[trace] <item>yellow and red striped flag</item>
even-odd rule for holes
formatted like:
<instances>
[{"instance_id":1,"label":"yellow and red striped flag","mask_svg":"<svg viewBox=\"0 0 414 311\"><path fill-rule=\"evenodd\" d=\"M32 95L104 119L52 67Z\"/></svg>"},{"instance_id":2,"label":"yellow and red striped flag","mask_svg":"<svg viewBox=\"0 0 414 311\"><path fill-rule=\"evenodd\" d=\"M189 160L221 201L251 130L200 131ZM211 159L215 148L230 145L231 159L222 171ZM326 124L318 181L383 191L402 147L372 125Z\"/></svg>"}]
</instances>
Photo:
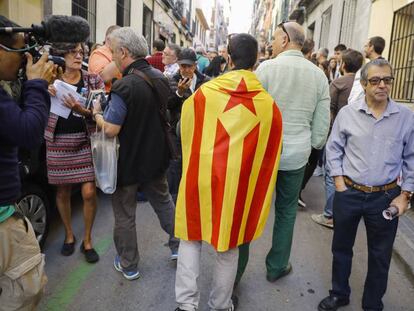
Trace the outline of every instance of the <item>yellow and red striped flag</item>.
<instances>
[{"instance_id":1,"label":"yellow and red striped flag","mask_svg":"<svg viewBox=\"0 0 414 311\"><path fill-rule=\"evenodd\" d=\"M271 96L265 91L254 73L246 70L232 71L204 84L183 104L181 116L181 128L183 172L179 190L176 209L175 234L180 239L187 240L206 241L218 251L225 251L256 239L262 234L269 212L277 174L282 142L282 116Z\"/></svg>"}]
</instances>

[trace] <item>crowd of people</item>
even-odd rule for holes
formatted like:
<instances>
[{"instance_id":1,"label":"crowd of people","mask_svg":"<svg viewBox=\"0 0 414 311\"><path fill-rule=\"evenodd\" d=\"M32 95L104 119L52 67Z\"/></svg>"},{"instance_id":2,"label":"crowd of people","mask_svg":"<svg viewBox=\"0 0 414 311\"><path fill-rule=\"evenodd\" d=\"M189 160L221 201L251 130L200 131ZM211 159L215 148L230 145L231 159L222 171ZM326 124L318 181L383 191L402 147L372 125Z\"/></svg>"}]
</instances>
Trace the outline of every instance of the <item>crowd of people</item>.
<instances>
[{"instance_id":1,"label":"crowd of people","mask_svg":"<svg viewBox=\"0 0 414 311\"><path fill-rule=\"evenodd\" d=\"M271 247L266 257L266 279L272 283L289 274L294 269L290 259L297 206L307 207L301 193L318 165L324 168L326 203L323 213L310 216L317 223L334 230L332 245L332 289L316 308L324 311L335 310L348 304L351 292L349 282L355 237L360 219L364 219L368 241L368 268L362 301L363 310L382 310L398 217L387 221L381 213L392 204L401 216L406 211L414 189L414 112L390 99L390 93L394 79L392 66L381 56L386 43L382 37L371 37L364 47L364 54L339 43L331 58L326 47L314 52L314 41L305 38L304 28L295 22L283 22L277 28L270 48L259 48L257 40L249 34L233 34L227 44L206 52L201 48L182 48L175 44L155 39L150 56L146 39L128 27L111 26L107 30L103 44L94 46L89 56L84 43L55 43L48 52L65 60L64 71L49 61L46 52L34 65L21 34L0 34L0 80L15 81L25 53L27 81L23 84L20 105L5 87L0 87L0 303L3 310L31 310L38 305L47 280L44 270L44 259L30 223L17 210L15 204L19 196L18 149L39 146L45 137L48 181L56 187L56 203L65 231L61 252L63 256L73 255L77 241L72 231L70 198L73 185L81 184L85 228L80 250L89 264L99 262L99 256L93 247L92 228L98 205L90 135L98 130L110 137L118 137L120 146L118 158L117 186L111 202L115 221L113 235L116 252L113 265L128 281L140 278L136 222L137 192L142 192L157 214L161 227L169 236L170 260L178 260L175 287L177 311L190 311L199 309L200 292L197 283L200 272L201 245L210 245L214 250L215 259L212 283L208 304L210 310L236 310L239 302L234 290L242 280L249 258L249 245L262 234L275 192L275 215ZM89 110L72 96L64 97L63 104L72 110L66 119L49 111L50 101L57 94L52 82L57 79L71 85L85 98L93 90L103 89L108 95L106 103L97 101ZM1 15L0 27L8 27L16 25ZM81 68L84 60L88 59L88 71Z\"/></svg>"}]
</instances>

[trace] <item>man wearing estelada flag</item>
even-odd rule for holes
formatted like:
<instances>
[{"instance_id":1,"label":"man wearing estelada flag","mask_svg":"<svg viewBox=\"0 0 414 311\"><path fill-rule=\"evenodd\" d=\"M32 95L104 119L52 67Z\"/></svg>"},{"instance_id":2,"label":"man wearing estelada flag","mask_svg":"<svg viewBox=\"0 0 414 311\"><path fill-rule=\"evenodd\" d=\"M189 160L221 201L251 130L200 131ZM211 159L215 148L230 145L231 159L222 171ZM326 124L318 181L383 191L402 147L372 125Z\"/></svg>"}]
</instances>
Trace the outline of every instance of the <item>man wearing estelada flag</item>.
<instances>
[{"instance_id":1,"label":"man wearing estelada flag","mask_svg":"<svg viewBox=\"0 0 414 311\"><path fill-rule=\"evenodd\" d=\"M231 297L237 269L238 253L238 246L258 238L262 233L268 216L277 173L282 141L282 121L281 114L271 96L265 91L252 70L257 60L258 44L255 38L247 34L239 34L231 37L228 48L231 59L233 70L201 86L183 105L181 116L181 128L183 172L179 190L176 211L175 235L181 239L177 266L176 283L176 300L179 306L176 310L197 310L200 296L197 285L199 273L202 240L212 245L216 252L211 293L208 304L211 310L235 310L236 299Z\"/></svg>"}]
</instances>

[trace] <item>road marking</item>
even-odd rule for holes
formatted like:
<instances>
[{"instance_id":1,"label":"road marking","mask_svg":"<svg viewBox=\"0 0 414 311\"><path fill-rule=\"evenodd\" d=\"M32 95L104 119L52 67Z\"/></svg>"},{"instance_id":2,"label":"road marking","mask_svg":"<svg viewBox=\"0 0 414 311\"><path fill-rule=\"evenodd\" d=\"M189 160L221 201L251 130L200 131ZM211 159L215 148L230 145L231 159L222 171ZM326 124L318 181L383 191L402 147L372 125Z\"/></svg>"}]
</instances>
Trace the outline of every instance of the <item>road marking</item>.
<instances>
[{"instance_id":1,"label":"road marking","mask_svg":"<svg viewBox=\"0 0 414 311\"><path fill-rule=\"evenodd\" d=\"M89 276L93 272L97 266L96 264L90 264L86 262L82 262L70 272L68 276L59 284L54 292L49 299L47 297L47 302L44 307L40 309L51 311L58 310L65 310L66 308L73 300L78 291ZM112 243L113 239L112 234L109 234L102 239L97 242L95 246L95 249L100 256L107 252Z\"/></svg>"}]
</instances>

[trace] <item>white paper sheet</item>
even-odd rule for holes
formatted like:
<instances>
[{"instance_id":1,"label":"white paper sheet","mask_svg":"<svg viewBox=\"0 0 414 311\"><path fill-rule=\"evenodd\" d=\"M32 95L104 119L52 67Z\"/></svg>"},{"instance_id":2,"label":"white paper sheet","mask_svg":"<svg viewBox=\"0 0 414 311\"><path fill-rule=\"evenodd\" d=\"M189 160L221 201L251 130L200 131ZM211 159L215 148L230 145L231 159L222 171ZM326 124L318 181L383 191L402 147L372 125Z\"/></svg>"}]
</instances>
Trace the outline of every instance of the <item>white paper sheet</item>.
<instances>
[{"instance_id":1,"label":"white paper sheet","mask_svg":"<svg viewBox=\"0 0 414 311\"><path fill-rule=\"evenodd\" d=\"M56 80L53 84L56 90L56 96L51 98L51 112L57 115L66 119L70 116L71 109L66 106L63 101L64 97L70 94L80 103L84 106L87 100L75 91L77 90L76 86L71 85L60 80Z\"/></svg>"}]
</instances>

